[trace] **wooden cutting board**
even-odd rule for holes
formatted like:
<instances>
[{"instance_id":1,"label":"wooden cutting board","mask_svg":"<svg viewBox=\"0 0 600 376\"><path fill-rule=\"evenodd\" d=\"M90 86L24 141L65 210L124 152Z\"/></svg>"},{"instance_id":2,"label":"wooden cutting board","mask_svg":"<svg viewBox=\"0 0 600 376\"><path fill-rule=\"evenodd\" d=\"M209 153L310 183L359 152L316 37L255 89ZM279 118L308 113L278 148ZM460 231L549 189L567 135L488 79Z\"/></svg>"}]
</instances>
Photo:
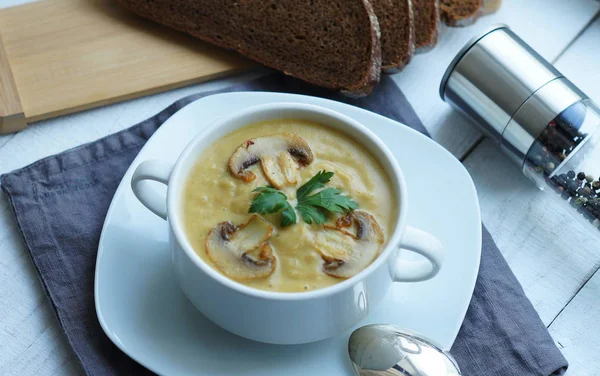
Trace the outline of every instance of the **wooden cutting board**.
<instances>
[{"instance_id":1,"label":"wooden cutting board","mask_svg":"<svg viewBox=\"0 0 600 376\"><path fill-rule=\"evenodd\" d=\"M140 18L124 10L113 0L45 0L38 2L0 10L0 134L22 130L28 123L187 85L240 71L251 67L252 63L236 54L210 45L191 37Z\"/></svg>"}]
</instances>

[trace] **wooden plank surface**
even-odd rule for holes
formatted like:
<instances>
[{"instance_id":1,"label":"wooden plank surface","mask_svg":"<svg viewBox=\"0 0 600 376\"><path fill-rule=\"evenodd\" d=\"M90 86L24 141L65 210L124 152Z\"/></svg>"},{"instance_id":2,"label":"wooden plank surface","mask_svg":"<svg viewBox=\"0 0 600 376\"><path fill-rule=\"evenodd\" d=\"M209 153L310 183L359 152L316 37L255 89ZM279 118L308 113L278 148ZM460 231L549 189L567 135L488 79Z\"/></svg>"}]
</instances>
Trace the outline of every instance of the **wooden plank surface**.
<instances>
[{"instance_id":1,"label":"wooden plank surface","mask_svg":"<svg viewBox=\"0 0 600 376\"><path fill-rule=\"evenodd\" d=\"M562 74L577 84L580 89L597 103L600 103L600 15L599 13L594 21L577 40L573 42L569 49L562 54L560 58L555 64Z\"/></svg>"},{"instance_id":2,"label":"wooden plank surface","mask_svg":"<svg viewBox=\"0 0 600 376\"><path fill-rule=\"evenodd\" d=\"M25 117L11 68L5 50L2 37L0 33L0 134L15 132L26 127Z\"/></svg>"},{"instance_id":3,"label":"wooden plank surface","mask_svg":"<svg viewBox=\"0 0 600 376\"><path fill-rule=\"evenodd\" d=\"M501 171L488 183L481 171L475 179L481 196L484 217L492 222L487 224L522 282L529 296L541 312L545 322L549 322L560 305L552 302L554 295L552 286L556 286L558 299L564 302L570 290L574 295L577 283L582 284L593 269L586 260L590 246L584 241L582 257L578 252L568 253L569 247L580 239L579 230L575 227L575 235L569 235L570 225L555 225L548 230L534 219L546 203L530 184L492 148L484 146L482 154L488 162L477 167L475 161L468 161L470 171L493 170ZM485 18L471 28L452 30L443 36L437 49L427 55L418 56L405 72L394 76L434 137L458 156L463 155L479 137L460 116L454 114L437 96L437 86L447 63L468 38L488 23L507 22L547 57L557 56L583 28L599 7L593 0L506 0L499 15ZM67 345L38 282L36 273L18 233L4 196L0 194L0 348L0 375L76 375L82 372ZM0 136L0 173L8 172L41 158L120 130L152 115L180 97L203 90L216 89L248 79L252 74L227 80L190 86L151 96L38 123L15 135ZM575 313L556 320L563 323L561 332L568 333L568 328L581 319L588 326L597 326L594 316ZM543 249L551 243L543 240L548 235L565 246ZM600 347L600 340L594 340L592 332L586 343L592 349ZM0 0L0 7L19 4L27 0ZM578 363L578 350L567 354L572 364ZM582 53L580 58L597 59L599 55ZM559 280L560 274L546 269L559 269L563 272L564 283ZM513 219L503 219L492 210L505 213ZM521 215L510 215L511 210L522 210ZM552 231L565 235L560 240ZM571 372L567 376L587 375ZM578 337L573 336L569 343L575 343ZM581 301L584 308L587 303L585 296ZM519 226L529 229L520 233ZM582 336L583 325L576 336ZM524 199L517 191L525 192ZM509 206L517 200L521 204ZM560 220L560 212L553 220ZM525 263L520 269L516 263ZM514 177L517 182L508 183ZM537 209L529 211L530 205ZM494 185L502 187L499 191Z\"/></svg>"},{"instance_id":4,"label":"wooden plank surface","mask_svg":"<svg viewBox=\"0 0 600 376\"><path fill-rule=\"evenodd\" d=\"M563 310L549 327L551 333L570 362L570 375L595 376L600 374L600 272L596 272L577 294L567 307ZM581 89L598 103L600 103L600 72L599 68L600 46L600 18L592 25L559 60L558 68L577 82ZM590 265L600 258L599 246L600 241L596 241L596 247L590 257Z\"/></svg>"},{"instance_id":5,"label":"wooden plank surface","mask_svg":"<svg viewBox=\"0 0 600 376\"><path fill-rule=\"evenodd\" d=\"M600 372L600 330L599 326L600 320L600 272L597 273L591 278L550 327L550 332L559 347L571 364L567 375L582 376L597 376Z\"/></svg>"},{"instance_id":6,"label":"wooden plank surface","mask_svg":"<svg viewBox=\"0 0 600 376\"><path fill-rule=\"evenodd\" d=\"M103 105L204 81L248 68L254 64L234 53L226 51L136 16L122 8L115 0L46 0L0 11L0 25L7 54L10 61L26 117L30 122Z\"/></svg>"},{"instance_id":7,"label":"wooden plank surface","mask_svg":"<svg viewBox=\"0 0 600 376\"><path fill-rule=\"evenodd\" d=\"M527 295L545 323L548 325L573 296L581 285L600 265L600 256L597 239L589 236L585 228L571 219L570 208L563 208L562 203L552 201L545 192L541 191L521 173L520 169L509 160L489 141L484 141L464 162L476 185L480 202L482 218L513 271L523 286Z\"/></svg>"},{"instance_id":8,"label":"wooden plank surface","mask_svg":"<svg viewBox=\"0 0 600 376\"><path fill-rule=\"evenodd\" d=\"M488 141L481 144L464 162L475 181L479 195L483 219L543 320L547 324L553 337L571 364L567 375L581 376L594 376L600 374L600 298L600 255L599 248L600 240L589 233L588 229L573 220L568 208L550 199L548 194L538 190ZM600 72L598 65L600 50L600 20L596 19L556 62L555 66L595 101L600 104Z\"/></svg>"}]
</instances>

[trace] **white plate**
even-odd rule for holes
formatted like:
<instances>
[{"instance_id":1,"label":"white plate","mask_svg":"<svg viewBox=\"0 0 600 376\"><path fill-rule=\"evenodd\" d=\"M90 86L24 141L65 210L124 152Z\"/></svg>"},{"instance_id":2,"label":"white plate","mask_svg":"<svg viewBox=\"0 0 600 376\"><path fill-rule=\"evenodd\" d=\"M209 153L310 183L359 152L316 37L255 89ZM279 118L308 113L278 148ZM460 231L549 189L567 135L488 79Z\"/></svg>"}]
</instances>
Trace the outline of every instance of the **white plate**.
<instances>
[{"instance_id":1,"label":"white plate","mask_svg":"<svg viewBox=\"0 0 600 376\"><path fill-rule=\"evenodd\" d=\"M453 344L469 304L478 272L481 248L481 224L478 200L473 182L462 164L443 148L422 134L389 119L353 106L313 97L274 93L242 92L215 95L203 98L185 107L170 118L149 140L126 173L116 192L105 221L98 252L95 281L95 303L100 324L111 340L125 353L154 372L166 375L286 375L291 376L352 374L346 348L350 331L334 338L307 345L280 346L257 343L233 335L211 323L188 302L178 284L171 266L166 223L142 206L135 198L130 188L130 179L134 169L141 161L156 158L174 162L189 141L206 126L219 118L249 106L273 102L292 101L319 105L349 115L371 129L389 146L404 171L410 197L408 223L434 234L444 243L447 256L441 272L428 282L395 284L383 301L359 326L371 323L394 324L423 334L447 350Z\"/></svg>"}]
</instances>

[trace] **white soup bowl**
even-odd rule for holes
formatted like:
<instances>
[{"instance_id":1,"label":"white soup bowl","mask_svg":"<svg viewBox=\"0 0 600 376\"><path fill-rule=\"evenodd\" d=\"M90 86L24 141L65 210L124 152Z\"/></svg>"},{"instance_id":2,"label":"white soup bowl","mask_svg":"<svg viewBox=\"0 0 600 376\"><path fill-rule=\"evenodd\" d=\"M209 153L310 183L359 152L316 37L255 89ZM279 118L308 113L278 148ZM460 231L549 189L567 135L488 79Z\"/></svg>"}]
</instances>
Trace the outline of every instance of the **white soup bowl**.
<instances>
[{"instance_id":1,"label":"white soup bowl","mask_svg":"<svg viewBox=\"0 0 600 376\"><path fill-rule=\"evenodd\" d=\"M298 344L316 341L337 335L360 322L383 298L393 283L425 281L432 278L438 273L443 261L443 248L439 241L430 234L407 225L406 218L410 203L403 172L390 151L376 135L363 125L346 116L331 110L312 105L295 103L274 103L245 109L215 123L205 129L190 142L174 165L156 160L145 161L137 167L131 181L134 194L147 208L167 221L169 228L169 240L174 268L181 287L188 298L205 316L226 330L249 339L274 344ZM235 130L255 123L275 119L295 119L312 121L345 133L365 147L380 163L388 175L399 205L396 215L394 232L388 238L384 249L373 263L356 275L335 285L313 291L290 293L264 291L249 287L228 278L208 265L193 249L184 231L182 198L189 173L203 151L220 138ZM146 184L147 179L168 185L166 199ZM420 261L408 261L399 259L405 249L424 256Z\"/></svg>"}]
</instances>

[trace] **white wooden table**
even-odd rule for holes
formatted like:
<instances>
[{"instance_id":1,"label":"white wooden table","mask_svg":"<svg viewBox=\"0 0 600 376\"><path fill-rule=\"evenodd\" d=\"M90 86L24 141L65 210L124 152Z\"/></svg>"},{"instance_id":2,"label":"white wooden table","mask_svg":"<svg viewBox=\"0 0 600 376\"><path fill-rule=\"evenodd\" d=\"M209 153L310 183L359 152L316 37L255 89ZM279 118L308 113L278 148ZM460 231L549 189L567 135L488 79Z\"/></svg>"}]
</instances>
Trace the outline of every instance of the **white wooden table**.
<instances>
[{"instance_id":1,"label":"white wooden table","mask_svg":"<svg viewBox=\"0 0 600 376\"><path fill-rule=\"evenodd\" d=\"M498 245L559 347L570 362L569 376L600 375L600 272L600 249L598 240L586 234L585 229L571 219L567 211L544 196L496 149L438 97L438 86L443 72L462 45L480 30L493 23L506 23L600 104L600 4L593 0L504 0L504 5L497 14L483 18L471 28L444 30L438 47L428 54L417 56L409 67L394 77L435 139L463 162L472 175L479 193L483 219ZM71 375L83 373L60 329L39 282L33 265L22 241L5 197L0 194L0 375ZM25 166L39 159L123 129L158 112L176 99L195 92L214 89L247 79L247 75L219 82L196 85L144 98L39 123L15 135L0 136L0 174ZM0 0L0 8L21 4L32 0Z\"/></svg>"}]
</instances>

